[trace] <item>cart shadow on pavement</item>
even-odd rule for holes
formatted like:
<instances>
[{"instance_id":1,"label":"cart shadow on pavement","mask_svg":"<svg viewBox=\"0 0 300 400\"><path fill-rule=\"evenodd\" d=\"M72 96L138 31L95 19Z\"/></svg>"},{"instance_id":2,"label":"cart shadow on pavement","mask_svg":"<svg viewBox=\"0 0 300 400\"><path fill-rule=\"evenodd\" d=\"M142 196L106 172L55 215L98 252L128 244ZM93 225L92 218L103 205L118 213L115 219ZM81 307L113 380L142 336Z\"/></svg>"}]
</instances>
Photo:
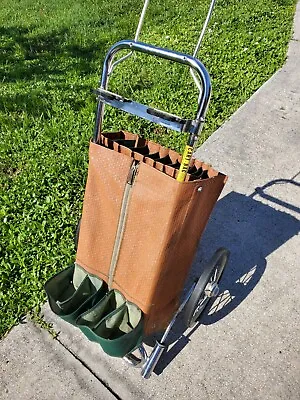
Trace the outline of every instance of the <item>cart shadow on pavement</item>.
<instances>
[{"instance_id":1,"label":"cart shadow on pavement","mask_svg":"<svg viewBox=\"0 0 300 400\"><path fill-rule=\"evenodd\" d=\"M300 221L291 214L300 213L300 208L280 199L281 194L285 193L288 184L290 190L299 189L300 184L294 180L296 176L291 179L277 179L268 183L262 187L257 189L249 196L232 191L217 203L200 244L185 290L186 292L194 280L201 275L204 257L209 260L215 250L221 246L229 249L231 253L229 261L219 285L220 289L220 294L208 307L196 325L191 329L186 330L181 318L179 317L172 330L168 343L173 344L163 355L154 372L159 375L181 351L189 342L191 337L201 324L209 325L219 321L239 306L259 282L267 266L267 257L298 233L300 229ZM278 189L278 185L285 185L277 191L271 189ZM276 196L270 194L270 187L272 193L276 192ZM294 194L291 198L297 198ZM268 201L268 205L262 202ZM274 204L277 209L273 208Z\"/></svg>"}]
</instances>

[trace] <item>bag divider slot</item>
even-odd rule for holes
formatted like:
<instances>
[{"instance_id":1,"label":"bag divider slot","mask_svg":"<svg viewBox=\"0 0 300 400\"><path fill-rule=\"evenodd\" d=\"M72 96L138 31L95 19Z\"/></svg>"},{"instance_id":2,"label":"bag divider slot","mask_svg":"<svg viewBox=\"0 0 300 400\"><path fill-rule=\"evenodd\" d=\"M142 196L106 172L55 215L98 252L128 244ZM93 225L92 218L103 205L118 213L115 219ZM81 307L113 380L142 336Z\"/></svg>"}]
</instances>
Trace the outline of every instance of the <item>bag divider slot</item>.
<instances>
[{"instance_id":1,"label":"bag divider slot","mask_svg":"<svg viewBox=\"0 0 300 400\"><path fill-rule=\"evenodd\" d=\"M147 155L146 158L153 159L151 160L156 160L160 158L160 155L157 151L156 153L152 153Z\"/></svg>"},{"instance_id":2,"label":"bag divider slot","mask_svg":"<svg viewBox=\"0 0 300 400\"><path fill-rule=\"evenodd\" d=\"M115 142L125 147L130 148L134 148L136 143L136 140L124 139L118 139L116 140L115 141Z\"/></svg>"},{"instance_id":3,"label":"bag divider slot","mask_svg":"<svg viewBox=\"0 0 300 400\"><path fill-rule=\"evenodd\" d=\"M125 146L121 145L119 145L119 152L128 156L128 157L132 157L133 153L131 149Z\"/></svg>"},{"instance_id":4,"label":"bag divider slot","mask_svg":"<svg viewBox=\"0 0 300 400\"><path fill-rule=\"evenodd\" d=\"M175 169L179 169L181 164L180 163L179 161L174 162L176 163L170 164L167 166L171 167Z\"/></svg>"},{"instance_id":5,"label":"bag divider slot","mask_svg":"<svg viewBox=\"0 0 300 400\"><path fill-rule=\"evenodd\" d=\"M120 132L102 133L100 137L100 145L101 145L130 157L136 160L144 163L166 174L175 179L177 178L182 159L182 156L175 151L167 148L153 141L142 138L135 134L125 131L118 131ZM212 168L210 164L207 164L192 157L185 180L186 181L202 180L211 178L218 175L218 172Z\"/></svg>"},{"instance_id":6,"label":"bag divider slot","mask_svg":"<svg viewBox=\"0 0 300 400\"><path fill-rule=\"evenodd\" d=\"M168 156L170 155L166 155L165 157L160 158L155 162L159 162L165 165L171 165L172 161L170 157Z\"/></svg>"},{"instance_id":7,"label":"bag divider slot","mask_svg":"<svg viewBox=\"0 0 300 400\"><path fill-rule=\"evenodd\" d=\"M149 153L149 147L150 146L146 145L141 147L136 147L131 150L134 150L134 152L144 155L148 155Z\"/></svg>"}]
</instances>

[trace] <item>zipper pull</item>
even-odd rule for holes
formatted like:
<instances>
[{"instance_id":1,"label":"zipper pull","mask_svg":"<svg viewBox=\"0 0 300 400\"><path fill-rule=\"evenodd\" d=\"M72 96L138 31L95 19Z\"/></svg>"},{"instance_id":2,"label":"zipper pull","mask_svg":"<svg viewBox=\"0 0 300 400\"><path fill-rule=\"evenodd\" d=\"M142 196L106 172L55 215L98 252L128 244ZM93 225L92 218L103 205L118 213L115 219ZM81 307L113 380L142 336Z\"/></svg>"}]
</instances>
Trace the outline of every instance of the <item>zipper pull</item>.
<instances>
[{"instance_id":1,"label":"zipper pull","mask_svg":"<svg viewBox=\"0 0 300 400\"><path fill-rule=\"evenodd\" d=\"M134 181L138 171L139 165L140 164L139 161L134 160L131 166L127 179L127 184L132 185L133 185Z\"/></svg>"}]
</instances>

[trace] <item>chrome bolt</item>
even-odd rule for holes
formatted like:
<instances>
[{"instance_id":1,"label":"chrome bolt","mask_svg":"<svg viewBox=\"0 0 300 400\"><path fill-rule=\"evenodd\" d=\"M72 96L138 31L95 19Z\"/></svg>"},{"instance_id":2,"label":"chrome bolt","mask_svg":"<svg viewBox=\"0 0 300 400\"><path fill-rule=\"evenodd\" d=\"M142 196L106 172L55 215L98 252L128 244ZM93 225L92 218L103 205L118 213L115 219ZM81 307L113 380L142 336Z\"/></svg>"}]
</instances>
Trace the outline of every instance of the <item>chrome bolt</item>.
<instances>
[{"instance_id":1,"label":"chrome bolt","mask_svg":"<svg viewBox=\"0 0 300 400\"><path fill-rule=\"evenodd\" d=\"M208 283L205 289L205 295L210 298L212 297L216 297L219 293L219 288L218 284L214 282L215 283Z\"/></svg>"}]
</instances>

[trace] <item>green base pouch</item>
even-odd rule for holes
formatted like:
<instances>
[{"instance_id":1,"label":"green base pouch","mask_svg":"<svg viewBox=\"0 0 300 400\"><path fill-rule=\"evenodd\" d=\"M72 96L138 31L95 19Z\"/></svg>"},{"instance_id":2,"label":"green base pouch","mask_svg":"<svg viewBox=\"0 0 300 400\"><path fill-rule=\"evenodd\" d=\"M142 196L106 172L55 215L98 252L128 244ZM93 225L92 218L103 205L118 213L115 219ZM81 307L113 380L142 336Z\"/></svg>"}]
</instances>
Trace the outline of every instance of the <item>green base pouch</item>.
<instances>
[{"instance_id":1,"label":"green base pouch","mask_svg":"<svg viewBox=\"0 0 300 400\"><path fill-rule=\"evenodd\" d=\"M143 316L141 310L135 305L125 300L121 293L115 290L111 290L102 300L91 309L79 316L76 322L77 325L90 340L98 343L108 355L116 357L123 357L141 344L143 336Z\"/></svg>"},{"instance_id":2,"label":"green base pouch","mask_svg":"<svg viewBox=\"0 0 300 400\"><path fill-rule=\"evenodd\" d=\"M75 264L56 274L47 281L45 285L45 290L47 294L49 304L52 311L63 319L76 326L76 320L80 314L84 312L105 296L107 289L107 285L98 277L87 274L79 265Z\"/></svg>"},{"instance_id":3,"label":"green base pouch","mask_svg":"<svg viewBox=\"0 0 300 400\"><path fill-rule=\"evenodd\" d=\"M93 331L94 327L98 325L101 320L122 306L126 301L124 297L121 293L116 290L111 290L96 304L91 308L79 316L76 322L76 324L81 330L88 338L90 340L95 342L99 342L98 337Z\"/></svg>"}]
</instances>

